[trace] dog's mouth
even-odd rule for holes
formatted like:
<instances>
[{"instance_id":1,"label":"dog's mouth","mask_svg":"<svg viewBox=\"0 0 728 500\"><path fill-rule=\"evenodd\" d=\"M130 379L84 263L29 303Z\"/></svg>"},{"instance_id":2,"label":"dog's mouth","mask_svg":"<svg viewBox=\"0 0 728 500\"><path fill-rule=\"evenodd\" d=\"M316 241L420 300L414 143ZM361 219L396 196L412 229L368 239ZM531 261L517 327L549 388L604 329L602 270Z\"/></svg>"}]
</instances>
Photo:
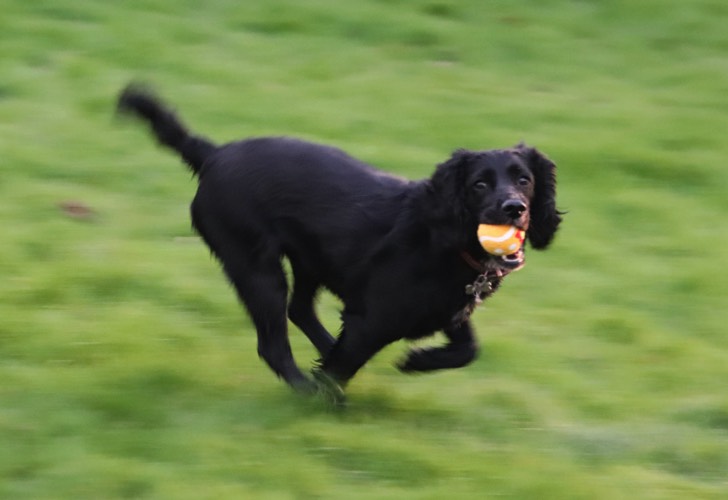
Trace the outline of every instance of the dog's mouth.
<instances>
[{"instance_id":1,"label":"dog's mouth","mask_svg":"<svg viewBox=\"0 0 728 500\"><path fill-rule=\"evenodd\" d=\"M525 265L525 252L522 246L518 251L512 254L496 257L497 260L500 266L505 268L511 271L517 270L521 268Z\"/></svg>"},{"instance_id":2,"label":"dog's mouth","mask_svg":"<svg viewBox=\"0 0 728 500\"><path fill-rule=\"evenodd\" d=\"M523 242L519 249L513 253L505 255L495 255L491 254L495 264L502 269L510 272L521 269L525 264L525 251L524 249L525 245ZM524 223L511 223L511 225L520 231L526 232L528 228L528 224ZM485 224L494 224L491 222L486 222Z\"/></svg>"}]
</instances>

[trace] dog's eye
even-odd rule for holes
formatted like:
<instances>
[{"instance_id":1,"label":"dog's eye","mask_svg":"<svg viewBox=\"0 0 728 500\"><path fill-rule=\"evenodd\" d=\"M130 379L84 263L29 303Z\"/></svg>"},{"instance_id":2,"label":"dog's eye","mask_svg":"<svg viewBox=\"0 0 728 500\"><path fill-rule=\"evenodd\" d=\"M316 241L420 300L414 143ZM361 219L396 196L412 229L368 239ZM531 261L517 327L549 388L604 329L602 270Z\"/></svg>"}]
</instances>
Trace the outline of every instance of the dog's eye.
<instances>
[{"instance_id":1,"label":"dog's eye","mask_svg":"<svg viewBox=\"0 0 728 500\"><path fill-rule=\"evenodd\" d=\"M478 181L480 182L475 183L473 187L476 190L484 190L488 188L489 186L487 182L483 181Z\"/></svg>"},{"instance_id":2,"label":"dog's eye","mask_svg":"<svg viewBox=\"0 0 728 500\"><path fill-rule=\"evenodd\" d=\"M531 183L531 179L527 176L524 175L524 176L519 177L518 182L519 185L525 187L530 185Z\"/></svg>"}]
</instances>

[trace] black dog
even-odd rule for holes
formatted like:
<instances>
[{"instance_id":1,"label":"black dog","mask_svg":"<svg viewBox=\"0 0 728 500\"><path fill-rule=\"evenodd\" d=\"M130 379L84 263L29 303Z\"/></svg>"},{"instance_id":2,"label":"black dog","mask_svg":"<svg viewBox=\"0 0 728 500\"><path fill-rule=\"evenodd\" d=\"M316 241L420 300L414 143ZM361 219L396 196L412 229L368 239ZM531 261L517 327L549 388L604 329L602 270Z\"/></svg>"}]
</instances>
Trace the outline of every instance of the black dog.
<instances>
[{"instance_id":1,"label":"black dog","mask_svg":"<svg viewBox=\"0 0 728 500\"><path fill-rule=\"evenodd\" d=\"M477 343L469 318L476 304L494 292L506 274L524 265L523 250L505 257L493 257L483 250L476 235L478 224L511 224L525 230L530 245L538 250L548 247L562 218L555 205L555 165L537 150L522 144L509 149L475 152L459 150L437 168L431 178L415 182L382 173L337 149L288 138L255 138L218 146L203 137L191 135L176 117L150 92L132 85L119 96L119 111L132 113L148 121L160 143L178 152L198 177L200 185L191 206L192 223L220 262L257 328L259 354L290 386L305 391L323 389L337 401L343 401L342 388L371 357L385 346L399 339L418 339L442 330L449 342L441 347L411 350L398 367L403 371L427 371L465 366L477 356ZM287 317L300 328L321 354L321 364L314 371L314 381L305 376L294 361L287 334ZM344 301L340 337L334 338L322 325L314 313L314 297L324 286ZM293 275L291 294L282 263L283 256L289 260Z\"/></svg>"}]
</instances>

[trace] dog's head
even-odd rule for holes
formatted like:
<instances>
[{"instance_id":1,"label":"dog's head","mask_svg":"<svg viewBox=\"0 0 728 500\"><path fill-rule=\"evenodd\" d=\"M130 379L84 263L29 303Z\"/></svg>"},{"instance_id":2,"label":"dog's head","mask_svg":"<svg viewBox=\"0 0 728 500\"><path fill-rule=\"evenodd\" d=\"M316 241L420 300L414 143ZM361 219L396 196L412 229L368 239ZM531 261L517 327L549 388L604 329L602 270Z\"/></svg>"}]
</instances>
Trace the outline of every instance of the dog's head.
<instances>
[{"instance_id":1,"label":"dog's head","mask_svg":"<svg viewBox=\"0 0 728 500\"><path fill-rule=\"evenodd\" d=\"M561 221L561 213L557 210L555 200L555 164L534 148L521 144L512 148L479 152L458 150L445 162L439 165L431 180L431 187L435 200L435 211L440 229L449 226L451 234L443 236L464 249L474 248L473 241L477 242L476 233L478 224L513 225L525 231L530 245L536 249L545 249L551 242Z\"/></svg>"}]
</instances>

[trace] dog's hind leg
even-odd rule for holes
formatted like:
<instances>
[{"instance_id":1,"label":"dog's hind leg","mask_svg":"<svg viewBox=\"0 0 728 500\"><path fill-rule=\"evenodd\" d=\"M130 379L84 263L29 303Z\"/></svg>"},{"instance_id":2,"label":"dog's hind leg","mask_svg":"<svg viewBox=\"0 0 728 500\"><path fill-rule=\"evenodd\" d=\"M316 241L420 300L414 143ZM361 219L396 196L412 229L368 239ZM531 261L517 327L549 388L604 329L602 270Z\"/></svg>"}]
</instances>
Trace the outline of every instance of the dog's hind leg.
<instances>
[{"instance_id":1,"label":"dog's hind leg","mask_svg":"<svg viewBox=\"0 0 728 500\"><path fill-rule=\"evenodd\" d=\"M263 245L258 246L258 251L254 252L221 230L212 232L210 227L201 228L197 219L195 226L222 263L224 271L236 290L239 298L246 308L257 330L258 353L275 373L295 389L305 392L314 389L315 384L303 374L296 364L293 355L288 336L286 310L287 304L288 286L279 253L269 248L262 251Z\"/></svg>"},{"instance_id":2,"label":"dog's hind leg","mask_svg":"<svg viewBox=\"0 0 728 500\"><path fill-rule=\"evenodd\" d=\"M295 363L288 336L286 315L287 285L284 272L280 262L274 256L263 261L241 263L238 256L238 260L224 262L225 272L235 287L241 300L245 305L257 330L258 353L275 373L295 389L305 391L312 388L312 383L301 371Z\"/></svg>"},{"instance_id":3,"label":"dog's hind leg","mask_svg":"<svg viewBox=\"0 0 728 500\"><path fill-rule=\"evenodd\" d=\"M245 239L239 235L241 230L232 231L221 222L221 218L210 216L209 199L198 193L191 207L193 225L211 250L219 259L228 278L233 285L240 300L246 308L256 328L258 344L258 353L275 373L295 389L305 392L315 390L316 384L305 376L295 363L288 336L286 315L288 288L280 251L275 241L263 241L263 234L250 228L245 234Z\"/></svg>"},{"instance_id":4,"label":"dog's hind leg","mask_svg":"<svg viewBox=\"0 0 728 500\"><path fill-rule=\"evenodd\" d=\"M318 287L317 283L292 262L294 278L293 291L288 306L288 317L307 337L311 341L322 357L325 357L334 344L336 339L326 330L317 317L314 310L314 302L316 291Z\"/></svg>"}]
</instances>

